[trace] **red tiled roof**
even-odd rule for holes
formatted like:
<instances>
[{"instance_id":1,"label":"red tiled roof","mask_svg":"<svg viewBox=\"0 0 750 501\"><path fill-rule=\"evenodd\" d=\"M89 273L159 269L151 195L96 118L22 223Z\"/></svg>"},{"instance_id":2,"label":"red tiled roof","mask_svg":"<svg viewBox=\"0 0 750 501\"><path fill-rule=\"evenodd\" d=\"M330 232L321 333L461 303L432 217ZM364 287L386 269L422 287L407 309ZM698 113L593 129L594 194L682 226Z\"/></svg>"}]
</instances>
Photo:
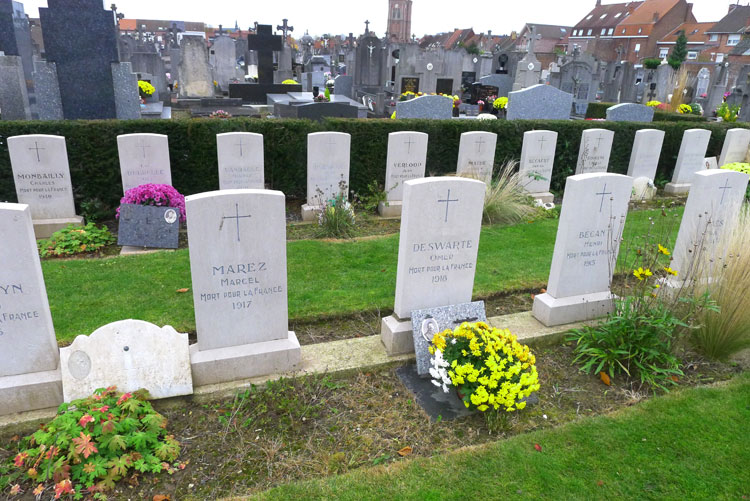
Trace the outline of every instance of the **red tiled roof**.
<instances>
[{"instance_id":1,"label":"red tiled roof","mask_svg":"<svg viewBox=\"0 0 750 501\"><path fill-rule=\"evenodd\" d=\"M659 19L669 12L680 0L645 0L642 4L638 6L628 18L620 22L621 26L634 25L652 25L654 22L654 15L658 13Z\"/></svg>"},{"instance_id":2,"label":"red tiled roof","mask_svg":"<svg viewBox=\"0 0 750 501\"><path fill-rule=\"evenodd\" d=\"M710 22L707 23L683 23L661 39L658 43L671 43L676 42L680 32L684 30L689 43L705 42L709 39L705 32L712 27L716 23Z\"/></svg>"},{"instance_id":3,"label":"red tiled roof","mask_svg":"<svg viewBox=\"0 0 750 501\"><path fill-rule=\"evenodd\" d=\"M613 28L644 2L641 1L636 1L632 2L603 5L598 5L573 27L575 29L587 29L591 28L594 32L603 28Z\"/></svg>"}]
</instances>

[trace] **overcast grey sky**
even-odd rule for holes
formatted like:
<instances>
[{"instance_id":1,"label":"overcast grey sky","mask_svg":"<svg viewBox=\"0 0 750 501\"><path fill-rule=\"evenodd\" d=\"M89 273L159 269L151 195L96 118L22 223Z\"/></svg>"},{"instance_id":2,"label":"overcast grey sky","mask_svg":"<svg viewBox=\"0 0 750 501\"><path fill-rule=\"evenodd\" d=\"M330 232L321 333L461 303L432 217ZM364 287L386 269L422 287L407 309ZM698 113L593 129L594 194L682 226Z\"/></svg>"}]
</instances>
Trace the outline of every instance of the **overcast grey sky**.
<instances>
[{"instance_id":1,"label":"overcast grey sky","mask_svg":"<svg viewBox=\"0 0 750 501\"><path fill-rule=\"evenodd\" d=\"M307 28L311 34L346 34L351 31L358 35L364 31L364 20L372 21L369 28L381 36L386 28L388 0L276 0L105 0L102 4L108 7L114 2L127 18L199 21L215 26L234 27L236 20L241 28L246 29L255 22L276 26L284 18L289 18L289 24L295 27L294 36L300 37ZM595 0L474 0L467 2L452 0L413 0L412 31L418 35L450 31L456 28L473 28L477 33L491 30L495 34L508 34L514 30L520 30L526 22L545 24L574 25L595 5ZM699 22L719 21L727 12L729 5L737 0L692 0L694 14ZM38 17L38 8L47 6L47 0L19 0L24 4L26 12L33 17ZM604 5L619 1L603 0ZM742 5L749 0L741 0Z\"/></svg>"}]
</instances>

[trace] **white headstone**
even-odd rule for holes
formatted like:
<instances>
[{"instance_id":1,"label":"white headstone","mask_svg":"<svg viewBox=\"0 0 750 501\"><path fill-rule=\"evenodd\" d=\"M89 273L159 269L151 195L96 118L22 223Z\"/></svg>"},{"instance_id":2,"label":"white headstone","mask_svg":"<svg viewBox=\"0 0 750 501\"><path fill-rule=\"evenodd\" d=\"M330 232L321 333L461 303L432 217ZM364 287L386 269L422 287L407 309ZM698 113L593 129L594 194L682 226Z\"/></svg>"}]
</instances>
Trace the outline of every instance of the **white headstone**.
<instances>
[{"instance_id":1,"label":"white headstone","mask_svg":"<svg viewBox=\"0 0 750 501\"><path fill-rule=\"evenodd\" d=\"M481 181L455 177L441 177L407 181L404 187L404 203L401 224L394 310L395 315L384 319L382 329L383 339L389 354L413 351L413 345L410 322L403 321L409 319L413 310L471 302L486 185Z\"/></svg>"},{"instance_id":2,"label":"white headstone","mask_svg":"<svg viewBox=\"0 0 750 501\"><path fill-rule=\"evenodd\" d=\"M717 157L713 156L714 157L706 157L704 160L704 165L705 169L709 170L712 169L717 169L718 167L718 161Z\"/></svg>"},{"instance_id":3,"label":"white headstone","mask_svg":"<svg viewBox=\"0 0 750 501\"><path fill-rule=\"evenodd\" d=\"M523 142L519 172L521 183L525 190L534 196L541 199L545 202L552 202L553 196L549 192L553 169L558 133L553 131L540 130L525 132Z\"/></svg>"},{"instance_id":4,"label":"white headstone","mask_svg":"<svg viewBox=\"0 0 750 501\"><path fill-rule=\"evenodd\" d=\"M608 168L614 135L614 131L603 129L587 129L582 134L576 171L576 175L582 174L606 172Z\"/></svg>"},{"instance_id":5,"label":"white headstone","mask_svg":"<svg viewBox=\"0 0 750 501\"><path fill-rule=\"evenodd\" d=\"M34 223L37 238L49 237L53 232L70 224L80 225L84 220L75 214L75 210L65 138L60 136L42 135L8 137L8 146L18 202L29 205Z\"/></svg>"},{"instance_id":6,"label":"white headstone","mask_svg":"<svg viewBox=\"0 0 750 501\"><path fill-rule=\"evenodd\" d=\"M714 256L717 251L716 246L724 235L733 231L738 219L738 215L743 203L748 183L748 175L737 171L717 169L701 171L695 174L673 251L673 260L670 267L678 273L678 280L691 279L695 256L705 253L709 256Z\"/></svg>"},{"instance_id":7,"label":"white headstone","mask_svg":"<svg viewBox=\"0 0 750 501\"><path fill-rule=\"evenodd\" d=\"M690 185L695 174L704 168L704 159L711 136L711 131L702 129L689 129L684 132L683 137L671 183L668 183L665 187L666 193L687 193L690 189Z\"/></svg>"},{"instance_id":8,"label":"white headstone","mask_svg":"<svg viewBox=\"0 0 750 501\"><path fill-rule=\"evenodd\" d=\"M120 392L130 392L145 388L154 399L192 394L193 389L190 363L188 335L179 333L170 326L160 327L141 320L125 320L106 325L96 330L89 336L79 335L71 345L60 350L64 400L68 402L89 396L97 389L115 385Z\"/></svg>"},{"instance_id":9,"label":"white headstone","mask_svg":"<svg viewBox=\"0 0 750 501\"><path fill-rule=\"evenodd\" d=\"M721 166L731 163L738 162L745 162L748 154L748 149L750 146L750 129L735 128L727 131L718 164Z\"/></svg>"},{"instance_id":10,"label":"white headstone","mask_svg":"<svg viewBox=\"0 0 750 501\"><path fill-rule=\"evenodd\" d=\"M198 343L190 347L194 384L202 385L291 370L299 362L300 350L296 336L288 328L285 196L282 192L266 190L225 190L189 196L186 200L192 281Z\"/></svg>"},{"instance_id":11,"label":"white headstone","mask_svg":"<svg viewBox=\"0 0 750 501\"><path fill-rule=\"evenodd\" d=\"M0 203L0 279L0 415L55 406L62 402L62 391L59 368L59 354L32 224L31 211L28 205L22 204Z\"/></svg>"},{"instance_id":12,"label":"white headstone","mask_svg":"<svg viewBox=\"0 0 750 501\"><path fill-rule=\"evenodd\" d=\"M611 311L613 305L610 287L634 180L625 175L601 173L577 175L567 178L548 284L546 293L534 297L533 314L539 321L548 326L565 324L604 316Z\"/></svg>"},{"instance_id":13,"label":"white headstone","mask_svg":"<svg viewBox=\"0 0 750 501\"><path fill-rule=\"evenodd\" d=\"M636 132L631 155L627 175L634 178L646 177L654 182L661 153L665 132L660 130L652 129L642 129Z\"/></svg>"},{"instance_id":14,"label":"white headstone","mask_svg":"<svg viewBox=\"0 0 750 501\"><path fill-rule=\"evenodd\" d=\"M348 200L349 184L351 135L346 133L330 132L308 133L307 170L307 203L302 209L303 219L307 221L315 219L315 210L325 205L326 201L332 199L343 192L344 197Z\"/></svg>"},{"instance_id":15,"label":"white headstone","mask_svg":"<svg viewBox=\"0 0 750 501\"><path fill-rule=\"evenodd\" d=\"M491 184L494 166L497 138L497 134L488 132L475 131L461 134L458 159L457 172L458 176L470 176L478 179L489 185Z\"/></svg>"},{"instance_id":16,"label":"white headstone","mask_svg":"<svg viewBox=\"0 0 750 501\"><path fill-rule=\"evenodd\" d=\"M388 201L403 201L404 182L423 178L425 174L428 140L428 134L419 132L396 132L388 134L388 146L385 189Z\"/></svg>"},{"instance_id":17,"label":"white headstone","mask_svg":"<svg viewBox=\"0 0 750 501\"><path fill-rule=\"evenodd\" d=\"M153 134L129 134L117 136L119 157L123 187L123 191L145 184L172 184L168 139L167 135Z\"/></svg>"},{"instance_id":18,"label":"white headstone","mask_svg":"<svg viewBox=\"0 0 750 501\"><path fill-rule=\"evenodd\" d=\"M262 134L239 132L217 134L217 143L219 174L220 190L235 189L264 189L264 140Z\"/></svg>"}]
</instances>

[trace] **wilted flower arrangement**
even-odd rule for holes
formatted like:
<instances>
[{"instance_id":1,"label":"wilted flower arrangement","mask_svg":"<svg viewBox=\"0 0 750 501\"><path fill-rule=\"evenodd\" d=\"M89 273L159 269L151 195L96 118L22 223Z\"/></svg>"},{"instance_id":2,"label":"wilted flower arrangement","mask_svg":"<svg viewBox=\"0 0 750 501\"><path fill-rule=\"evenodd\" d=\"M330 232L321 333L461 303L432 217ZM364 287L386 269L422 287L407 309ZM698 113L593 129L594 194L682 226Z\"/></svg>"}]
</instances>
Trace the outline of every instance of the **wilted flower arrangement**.
<instances>
[{"instance_id":1,"label":"wilted flower arrangement","mask_svg":"<svg viewBox=\"0 0 750 501\"><path fill-rule=\"evenodd\" d=\"M467 408L477 409L483 412L491 409L509 412L522 409L526 406L526 398L540 388L534 356L527 345L522 345L510 331L494 328L483 322L471 323L465 322L454 330L447 330L434 336L429 349L432 354L430 374L432 378L432 383L447 393L450 386L454 386Z\"/></svg>"},{"instance_id":2,"label":"wilted flower arrangement","mask_svg":"<svg viewBox=\"0 0 750 501\"><path fill-rule=\"evenodd\" d=\"M185 201L185 197L181 194L172 186L161 184L145 184L130 189L125 192L124 196L120 201L121 204L137 204L149 206L164 206L173 207L179 209L181 222L186 221ZM116 212L116 217L119 218L119 206Z\"/></svg>"}]
</instances>

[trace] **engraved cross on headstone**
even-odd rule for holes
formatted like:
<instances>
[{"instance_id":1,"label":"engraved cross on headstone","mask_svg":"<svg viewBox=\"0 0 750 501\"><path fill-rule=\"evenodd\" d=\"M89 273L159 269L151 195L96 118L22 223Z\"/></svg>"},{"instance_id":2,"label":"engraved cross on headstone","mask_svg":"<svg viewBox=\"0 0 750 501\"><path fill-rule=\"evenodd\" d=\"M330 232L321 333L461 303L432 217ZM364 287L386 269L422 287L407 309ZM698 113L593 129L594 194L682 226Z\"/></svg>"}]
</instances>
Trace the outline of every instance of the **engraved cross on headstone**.
<instances>
[{"instance_id":1,"label":"engraved cross on headstone","mask_svg":"<svg viewBox=\"0 0 750 501\"><path fill-rule=\"evenodd\" d=\"M234 145L239 147L240 155L241 157L245 156L243 154L243 146L249 144L243 142L242 138L241 137L239 143Z\"/></svg>"},{"instance_id":2,"label":"engraved cross on headstone","mask_svg":"<svg viewBox=\"0 0 750 501\"><path fill-rule=\"evenodd\" d=\"M34 150L36 151L37 161L41 163L39 151L41 150L45 150L45 148L40 148L37 141L35 141L35 147L31 148L28 149L30 150Z\"/></svg>"},{"instance_id":3,"label":"engraved cross on headstone","mask_svg":"<svg viewBox=\"0 0 750 501\"><path fill-rule=\"evenodd\" d=\"M606 182L601 193L596 193L596 196L601 196L600 211L599 211L601 214L603 207L603 203L606 195L612 195L612 192L606 192Z\"/></svg>"},{"instance_id":4,"label":"engraved cross on headstone","mask_svg":"<svg viewBox=\"0 0 750 501\"><path fill-rule=\"evenodd\" d=\"M445 203L446 205L445 220L446 224L448 222L449 206L451 202L459 202L459 199L452 199L450 198L450 194L451 190L449 188L447 198L443 200L438 200L438 203Z\"/></svg>"},{"instance_id":5,"label":"engraved cross on headstone","mask_svg":"<svg viewBox=\"0 0 750 501\"><path fill-rule=\"evenodd\" d=\"M403 142L408 146L407 154L410 154L411 145L415 143L410 136L409 136L407 141Z\"/></svg>"},{"instance_id":6,"label":"engraved cross on headstone","mask_svg":"<svg viewBox=\"0 0 750 501\"><path fill-rule=\"evenodd\" d=\"M726 190L732 189L732 187L728 186L728 178L725 182L725 185L721 187L718 188L721 190L722 190L722 197L720 203L720 205L723 205L723 202L725 198L726 192Z\"/></svg>"},{"instance_id":7,"label":"engraved cross on headstone","mask_svg":"<svg viewBox=\"0 0 750 501\"><path fill-rule=\"evenodd\" d=\"M333 136L329 136L327 141L326 144L330 146L334 146L336 144L335 139Z\"/></svg>"},{"instance_id":8,"label":"engraved cross on headstone","mask_svg":"<svg viewBox=\"0 0 750 501\"><path fill-rule=\"evenodd\" d=\"M222 216L222 222L220 228L220 230L223 225L224 221L228 219L235 219L236 221L237 241L240 242L240 227L239 220L245 218L250 218L253 216L249 215L239 216L239 210L237 202L235 205L236 211L236 216Z\"/></svg>"},{"instance_id":9,"label":"engraved cross on headstone","mask_svg":"<svg viewBox=\"0 0 750 501\"><path fill-rule=\"evenodd\" d=\"M477 153L481 153L481 149L483 144L485 144L485 141L480 137L475 143L476 146L477 144Z\"/></svg>"},{"instance_id":10,"label":"engraved cross on headstone","mask_svg":"<svg viewBox=\"0 0 750 501\"><path fill-rule=\"evenodd\" d=\"M544 144L546 141L546 140L545 136L543 136L537 141L541 144L540 149L541 150L543 150L544 146Z\"/></svg>"},{"instance_id":11,"label":"engraved cross on headstone","mask_svg":"<svg viewBox=\"0 0 750 501\"><path fill-rule=\"evenodd\" d=\"M600 144L603 139L602 134L600 133L596 140L597 141L597 145L596 148L598 149L600 148Z\"/></svg>"},{"instance_id":12,"label":"engraved cross on headstone","mask_svg":"<svg viewBox=\"0 0 750 501\"><path fill-rule=\"evenodd\" d=\"M146 152L145 154L146 148L152 147L149 145L147 145L143 143L143 140L141 140L137 146L138 147L142 149L144 160L146 157Z\"/></svg>"}]
</instances>

